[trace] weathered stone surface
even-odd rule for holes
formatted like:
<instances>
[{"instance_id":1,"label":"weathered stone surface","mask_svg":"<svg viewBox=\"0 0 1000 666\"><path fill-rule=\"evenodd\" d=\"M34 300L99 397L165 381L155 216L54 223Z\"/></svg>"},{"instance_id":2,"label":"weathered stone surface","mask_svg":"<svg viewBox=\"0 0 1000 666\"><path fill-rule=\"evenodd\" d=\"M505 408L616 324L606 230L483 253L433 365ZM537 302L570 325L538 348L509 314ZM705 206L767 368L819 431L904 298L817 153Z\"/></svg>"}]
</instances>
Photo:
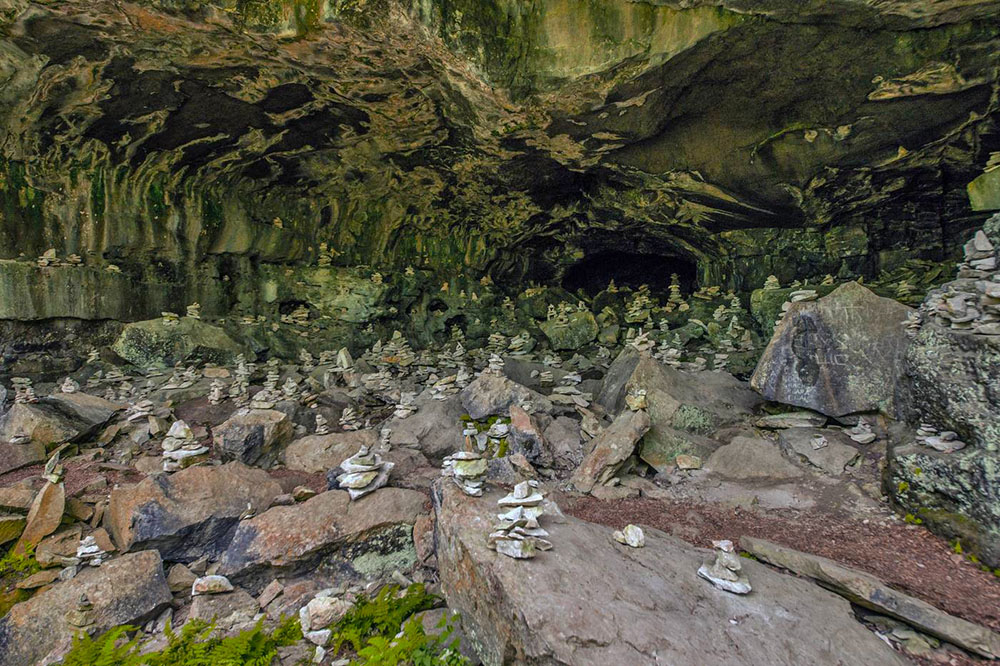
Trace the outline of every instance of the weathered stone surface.
<instances>
[{"instance_id":1,"label":"weathered stone surface","mask_svg":"<svg viewBox=\"0 0 1000 666\"><path fill-rule=\"evenodd\" d=\"M779 435L779 444L789 455L797 456L813 466L832 476L839 476L844 473L845 467L858 457L859 453L858 449L851 445L849 437L841 431L802 427L792 427L781 431ZM826 439L826 445L818 449L813 446L814 439L820 436Z\"/></svg>"},{"instance_id":2,"label":"weathered stone surface","mask_svg":"<svg viewBox=\"0 0 1000 666\"><path fill-rule=\"evenodd\" d=\"M493 415L506 415L511 405L521 405L525 403L531 403L536 411L547 412L552 411L552 404L548 398L543 395L516 383L506 377L484 373L459 393L462 405L471 418L478 420Z\"/></svg>"},{"instance_id":3,"label":"weathered stone surface","mask_svg":"<svg viewBox=\"0 0 1000 666\"><path fill-rule=\"evenodd\" d=\"M235 413L225 422L213 430L213 436L216 447L224 460L233 460L247 464L253 464L261 460L268 460L277 456L283 446L291 439L294 427L292 421L285 413L276 410L242 409Z\"/></svg>"},{"instance_id":4,"label":"weathered stone surface","mask_svg":"<svg viewBox=\"0 0 1000 666\"><path fill-rule=\"evenodd\" d=\"M112 347L113 351L128 362L141 367L151 366L170 367L177 363L197 360L219 364L231 363L245 349L221 329L198 319L182 317L174 325L167 325L164 319L160 318L136 322L126 325Z\"/></svg>"},{"instance_id":5,"label":"weathered stone surface","mask_svg":"<svg viewBox=\"0 0 1000 666\"><path fill-rule=\"evenodd\" d=\"M826 416L809 411L797 411L763 416L755 421L755 425L760 428L769 429L802 428L820 428L825 425L828 420Z\"/></svg>"},{"instance_id":6,"label":"weathered stone surface","mask_svg":"<svg viewBox=\"0 0 1000 666\"><path fill-rule=\"evenodd\" d=\"M553 460L552 464L554 468L563 471L573 470L581 463L584 455L580 422L569 417L561 416L554 419L544 430L543 435L552 450Z\"/></svg>"},{"instance_id":7,"label":"weathered stone surface","mask_svg":"<svg viewBox=\"0 0 1000 666\"><path fill-rule=\"evenodd\" d=\"M538 326L549 341L553 349L560 350L577 350L594 341L599 331L596 321L592 313L588 311L575 311L568 316L569 321L567 325L563 326L558 325L556 319L542 321Z\"/></svg>"},{"instance_id":8,"label":"weathered stone surface","mask_svg":"<svg viewBox=\"0 0 1000 666\"><path fill-rule=\"evenodd\" d=\"M41 540L56 530L61 522L65 508L65 489L63 483L56 483L46 482L45 486L36 495L29 510L26 520L25 528L14 548L14 552L23 554L28 549L38 545Z\"/></svg>"},{"instance_id":9,"label":"weathered stone surface","mask_svg":"<svg viewBox=\"0 0 1000 666\"><path fill-rule=\"evenodd\" d=\"M0 546L19 538L25 527L26 521L25 516L16 516L4 515L0 517Z\"/></svg>"},{"instance_id":10,"label":"weathered stone surface","mask_svg":"<svg viewBox=\"0 0 1000 666\"><path fill-rule=\"evenodd\" d=\"M219 572L257 593L279 572L289 575L321 565L341 575L356 578L388 576L395 569L406 570L416 562L412 533L417 516L424 511L426 496L416 491L393 488L383 488L352 502L346 492L333 490L322 493L305 502L290 506L278 506L240 524L220 561Z\"/></svg>"},{"instance_id":11,"label":"weathered stone surface","mask_svg":"<svg viewBox=\"0 0 1000 666\"><path fill-rule=\"evenodd\" d=\"M717 428L746 419L761 402L760 397L739 380L724 372L684 372L660 363L647 353L625 350L611 366L597 402L614 414L624 408L624 395L631 390L645 390L651 427L644 440L642 457L655 466L669 465L679 453L707 457L720 445L709 436Z\"/></svg>"},{"instance_id":12,"label":"weathered stone surface","mask_svg":"<svg viewBox=\"0 0 1000 666\"><path fill-rule=\"evenodd\" d=\"M419 408L417 412L404 419L392 418L384 425L392 431L390 442L394 447L407 447L419 449L428 459L438 463L446 456L461 449L464 442L460 429L454 427L465 412L460 397L456 395L446 400L435 400L431 398L429 392L425 391L414 401Z\"/></svg>"},{"instance_id":13,"label":"weathered stone surface","mask_svg":"<svg viewBox=\"0 0 1000 666\"><path fill-rule=\"evenodd\" d=\"M894 391L907 343L902 325L911 309L891 299L879 297L858 283L849 282L819 300L792 304L760 360L751 380L751 385L769 400L812 409L828 416L841 416L855 412L891 409Z\"/></svg>"},{"instance_id":14,"label":"weathered stone surface","mask_svg":"<svg viewBox=\"0 0 1000 666\"><path fill-rule=\"evenodd\" d=\"M378 443L378 434L373 430L359 430L325 435L310 435L294 441L285 449L284 456L285 463L288 469L313 473L324 473L339 466L344 460L358 452L362 446L373 447Z\"/></svg>"},{"instance_id":15,"label":"weathered stone surface","mask_svg":"<svg viewBox=\"0 0 1000 666\"><path fill-rule=\"evenodd\" d=\"M86 567L75 577L14 606L0 622L0 661L7 666L34 666L42 662L50 653L60 654L69 648L75 629L65 619L66 613L76 608L81 596L85 594L94 608L90 613L94 630L99 633L123 624L140 624L164 608L172 598L165 579L160 555L154 551L143 551L116 558L98 568Z\"/></svg>"},{"instance_id":16,"label":"weathered stone surface","mask_svg":"<svg viewBox=\"0 0 1000 666\"><path fill-rule=\"evenodd\" d=\"M582 492L590 492L596 485L600 485L612 478L619 467L634 452L637 442L650 430L650 416L644 411L626 411L619 415L612 424L593 440L591 449L573 475L571 482L576 489Z\"/></svg>"},{"instance_id":17,"label":"weathered stone surface","mask_svg":"<svg viewBox=\"0 0 1000 666\"><path fill-rule=\"evenodd\" d=\"M950 615L920 600L892 589L874 576L840 564L829 559L795 550L765 540L743 536L739 541L742 548L762 560L802 576L810 577L860 605L901 620L920 630L988 658L1000 658L1000 635L984 627Z\"/></svg>"},{"instance_id":18,"label":"weathered stone surface","mask_svg":"<svg viewBox=\"0 0 1000 666\"><path fill-rule=\"evenodd\" d=\"M509 408L510 420L509 440L510 444L508 449L509 453L521 453L532 465L549 466L553 461L553 456L548 443L537 420L520 407L512 404Z\"/></svg>"},{"instance_id":19,"label":"weathered stone surface","mask_svg":"<svg viewBox=\"0 0 1000 666\"><path fill-rule=\"evenodd\" d=\"M134 485L116 488L112 491L107 520L111 533L121 549L157 548L166 560L187 562L222 552L227 546L241 515L247 512L260 513L282 492L279 484L269 478L266 472L234 462L217 467L191 467L170 475L156 475Z\"/></svg>"},{"instance_id":20,"label":"weathered stone surface","mask_svg":"<svg viewBox=\"0 0 1000 666\"><path fill-rule=\"evenodd\" d=\"M733 439L731 443L716 450L705 463L704 468L725 478L743 480L774 480L798 477L803 474L802 470L782 456L777 445L767 440L740 436Z\"/></svg>"},{"instance_id":21,"label":"weathered stone surface","mask_svg":"<svg viewBox=\"0 0 1000 666\"><path fill-rule=\"evenodd\" d=\"M717 589L694 574L710 553L652 529L645 529L645 548L629 549L613 542L608 528L571 518L541 521L555 547L527 563L500 556L487 548L483 527L493 522L498 494L492 492L478 499L465 496L448 483L435 486L436 537L443 592L450 607L462 614L464 628L485 664L521 663L584 666L607 664L697 666L705 664L791 666L811 664L903 665L902 658L854 619L848 602L804 580L778 573L750 560L743 565L754 585L754 593L738 597Z\"/></svg>"},{"instance_id":22,"label":"weathered stone surface","mask_svg":"<svg viewBox=\"0 0 1000 666\"><path fill-rule=\"evenodd\" d=\"M0 511L12 511L26 513L29 509L36 493L30 487L20 486L8 486L6 487L0 487Z\"/></svg>"},{"instance_id":23,"label":"weathered stone surface","mask_svg":"<svg viewBox=\"0 0 1000 666\"><path fill-rule=\"evenodd\" d=\"M45 460L45 449L65 442L79 440L95 432L106 423L121 406L98 397L79 392L71 394L57 394L40 399L37 403L25 404L21 403L15 404L0 418L0 473Z\"/></svg>"},{"instance_id":24,"label":"weathered stone surface","mask_svg":"<svg viewBox=\"0 0 1000 666\"><path fill-rule=\"evenodd\" d=\"M254 623L254 619L260 608L255 598L242 589L236 589L225 593L195 596L192 601L189 614L189 619L199 619L210 622L214 620L221 631L232 631L247 627Z\"/></svg>"}]
</instances>

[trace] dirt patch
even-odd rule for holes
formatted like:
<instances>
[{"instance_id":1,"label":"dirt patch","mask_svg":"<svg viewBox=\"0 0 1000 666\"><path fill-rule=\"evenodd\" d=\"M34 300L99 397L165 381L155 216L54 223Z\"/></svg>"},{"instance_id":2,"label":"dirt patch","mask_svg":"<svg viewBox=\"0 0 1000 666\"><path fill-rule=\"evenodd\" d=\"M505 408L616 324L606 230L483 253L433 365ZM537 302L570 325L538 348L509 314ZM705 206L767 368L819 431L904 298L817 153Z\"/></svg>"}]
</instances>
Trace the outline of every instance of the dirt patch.
<instances>
[{"instance_id":1,"label":"dirt patch","mask_svg":"<svg viewBox=\"0 0 1000 666\"><path fill-rule=\"evenodd\" d=\"M1000 630L1000 578L953 552L947 542L920 527L873 520L867 522L823 514L792 511L758 511L673 501L642 499L602 501L586 496L562 494L554 498L567 514L616 529L630 523L647 525L671 534L700 547L711 547L711 541L724 538L736 540L743 536L763 538L806 552L826 557L875 575L897 590L907 593L966 620Z\"/></svg>"}]
</instances>

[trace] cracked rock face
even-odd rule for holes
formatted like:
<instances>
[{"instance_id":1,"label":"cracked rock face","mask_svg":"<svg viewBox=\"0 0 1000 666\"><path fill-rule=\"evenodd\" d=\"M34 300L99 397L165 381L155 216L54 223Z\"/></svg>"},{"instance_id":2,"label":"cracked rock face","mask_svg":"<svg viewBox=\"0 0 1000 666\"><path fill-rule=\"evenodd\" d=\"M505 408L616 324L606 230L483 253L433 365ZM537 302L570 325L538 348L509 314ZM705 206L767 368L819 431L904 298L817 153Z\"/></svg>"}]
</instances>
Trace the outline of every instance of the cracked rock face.
<instances>
[{"instance_id":1,"label":"cracked rock face","mask_svg":"<svg viewBox=\"0 0 1000 666\"><path fill-rule=\"evenodd\" d=\"M342 11L313 0L267 0L224 12L207 0L111 5L76 0L42 7L13 2L0 17L0 134L0 257L80 254L84 264L78 273L24 282L20 262L0 267L0 287L11 290L21 311L29 311L47 291L71 294L78 279L112 294L101 302L72 299L40 316L140 319L179 299L222 312L238 302L252 309L265 307L271 266L292 263L370 264L399 270L411 263L439 272L468 271L556 281L580 258L614 248L694 264L702 281L754 287L772 272L784 281L802 273L876 273L908 257L950 259L975 218L964 192L995 149L997 1L795 3L779 0L606 2L437 0L415 4L385 0Z\"/></svg>"},{"instance_id":2,"label":"cracked rock face","mask_svg":"<svg viewBox=\"0 0 1000 666\"><path fill-rule=\"evenodd\" d=\"M451 607L461 613L466 634L476 645L484 664L495 666L508 662L542 664L678 664L782 664L821 663L902 664L901 658L853 619L849 603L804 580L785 575L748 560L743 564L754 583L754 593L741 598L708 585L694 574L708 553L652 529L646 531L644 548L623 548L612 541L608 528L570 518L545 525L558 549L525 562L501 556L488 549L482 527L490 523L499 493L472 499L448 483L435 486L436 536L443 590Z\"/></svg>"}]
</instances>

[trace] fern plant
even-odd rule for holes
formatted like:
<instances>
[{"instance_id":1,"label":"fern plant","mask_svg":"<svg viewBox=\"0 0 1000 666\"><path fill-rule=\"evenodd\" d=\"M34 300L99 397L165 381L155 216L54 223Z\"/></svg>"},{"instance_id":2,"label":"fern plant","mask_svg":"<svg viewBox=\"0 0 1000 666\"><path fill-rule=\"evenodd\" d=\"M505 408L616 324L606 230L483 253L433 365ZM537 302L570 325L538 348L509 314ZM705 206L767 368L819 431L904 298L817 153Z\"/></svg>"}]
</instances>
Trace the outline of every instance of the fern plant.
<instances>
[{"instance_id":1,"label":"fern plant","mask_svg":"<svg viewBox=\"0 0 1000 666\"><path fill-rule=\"evenodd\" d=\"M351 662L352 666L467 666L470 662L462 656L458 649L458 640L447 641L454 630L446 615L438 626L444 630L439 634L427 635L417 618L411 618L404 624L401 633L391 638L380 635L372 636L365 647L358 651L358 658Z\"/></svg>"},{"instance_id":2,"label":"fern plant","mask_svg":"<svg viewBox=\"0 0 1000 666\"><path fill-rule=\"evenodd\" d=\"M373 599L360 598L354 607L331 627L336 638L332 652L336 655L345 644L350 644L357 653L363 648L370 637L375 636L392 637L398 632L403 622L414 613L432 608L439 602L439 598L426 591L422 583L410 585L402 595L398 586L384 586Z\"/></svg>"}]
</instances>

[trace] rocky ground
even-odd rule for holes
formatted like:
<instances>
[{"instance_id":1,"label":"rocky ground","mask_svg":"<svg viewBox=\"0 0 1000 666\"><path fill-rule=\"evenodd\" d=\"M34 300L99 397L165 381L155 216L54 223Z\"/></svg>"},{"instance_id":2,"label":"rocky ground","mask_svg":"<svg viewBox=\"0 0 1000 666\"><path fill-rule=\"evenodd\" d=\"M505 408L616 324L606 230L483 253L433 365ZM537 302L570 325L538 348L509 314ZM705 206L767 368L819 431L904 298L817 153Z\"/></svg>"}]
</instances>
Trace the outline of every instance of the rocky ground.
<instances>
[{"instance_id":1,"label":"rocky ground","mask_svg":"<svg viewBox=\"0 0 1000 666\"><path fill-rule=\"evenodd\" d=\"M421 649L441 663L634 664L765 664L966 664L1000 657L1000 587L996 511L997 346L997 218L970 242L957 280L931 292L917 310L852 282L782 292L777 325L764 350L757 348L737 298L715 308L710 290L687 297L675 288L664 305L642 289L594 317L595 303L540 308L535 331L471 342L457 325L448 344L415 351L402 335L377 343L355 358L347 348L314 356L304 349L294 360L254 354L188 308L187 313L129 325L109 349L95 349L65 378L13 378L0 421L0 577L0 659L4 664L81 663L81 637L133 636L135 651L155 653L173 645L175 628L210 621L215 641L257 633L273 663L373 663L375 653ZM388 626L344 644L363 609L401 609ZM654 319L694 308L714 311L709 326L692 317L675 329ZM450 619L460 654L433 642L439 618ZM730 357L759 359L753 371L726 372ZM395 637L406 614L421 620ZM681 336L701 324L705 335Z\"/></svg>"}]
</instances>

